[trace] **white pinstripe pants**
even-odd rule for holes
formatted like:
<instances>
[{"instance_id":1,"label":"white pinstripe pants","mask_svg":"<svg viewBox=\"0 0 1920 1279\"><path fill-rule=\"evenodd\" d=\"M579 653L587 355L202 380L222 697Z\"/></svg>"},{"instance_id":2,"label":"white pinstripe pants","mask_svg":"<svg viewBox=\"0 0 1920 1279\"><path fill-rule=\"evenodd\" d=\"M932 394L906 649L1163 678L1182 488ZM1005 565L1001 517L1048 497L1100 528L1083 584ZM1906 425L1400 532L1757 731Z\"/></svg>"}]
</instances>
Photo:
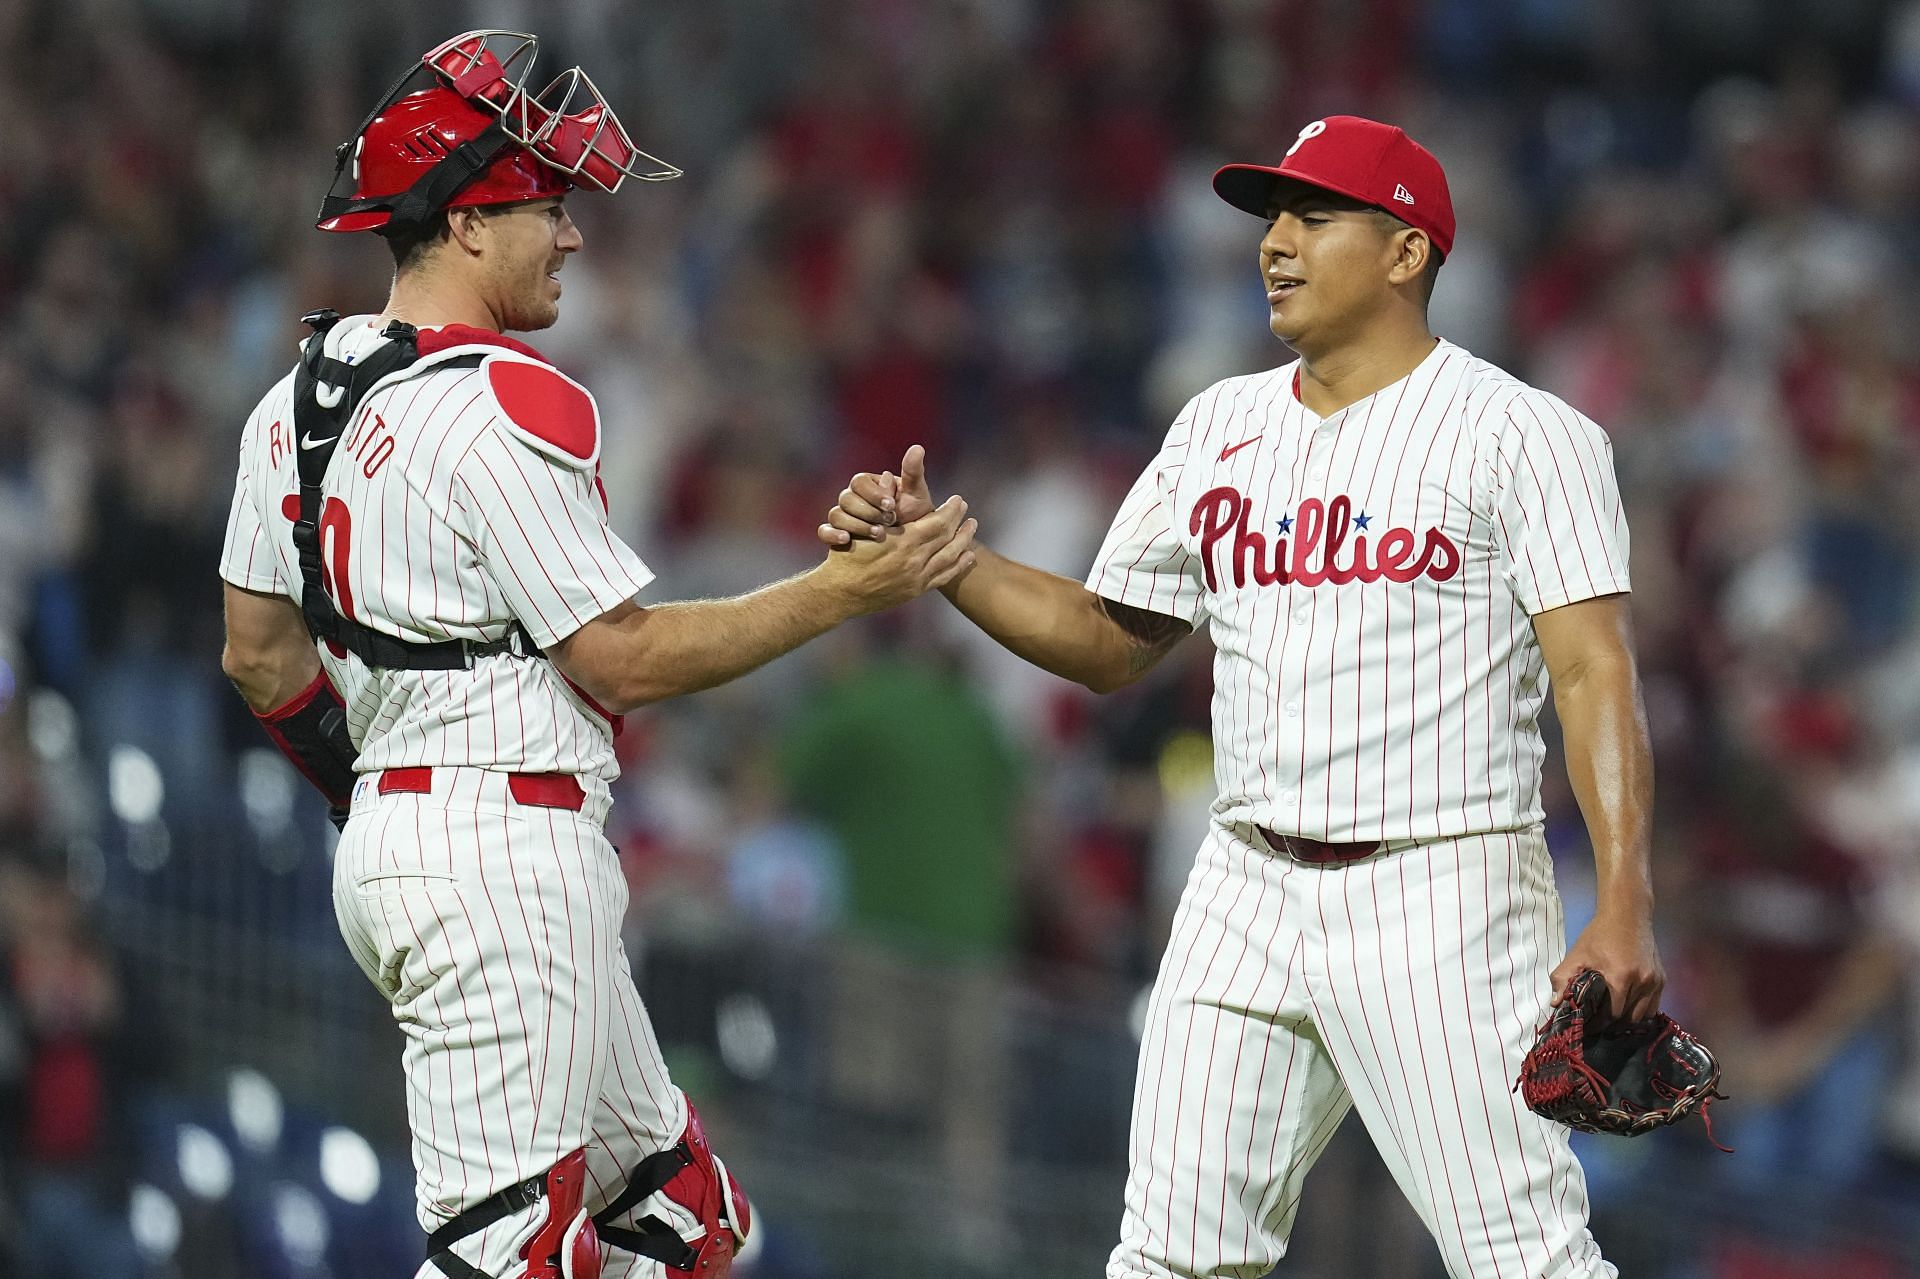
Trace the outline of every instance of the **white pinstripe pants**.
<instances>
[{"instance_id":1,"label":"white pinstripe pants","mask_svg":"<svg viewBox=\"0 0 1920 1279\"><path fill-rule=\"evenodd\" d=\"M505 773L438 767L432 794L377 794L372 777L362 779L336 854L333 889L339 927L358 964L387 1000L406 1037L403 1058L420 1224L428 1231L508 1185L541 1173L576 1148L588 1149L588 1208L596 1211L621 1191L627 1169L677 1140L687 1122L684 1096L670 1082L619 936L628 895L615 852L600 830L608 805L605 783L589 782L583 811L521 806L508 795ZM519 1249L545 1217L544 1203L468 1237L454 1251L497 1279L520 1274ZM663 1266L605 1248L607 1279L665 1274ZM638 1206L697 1236L693 1216L657 1196ZM421 1279L444 1279L430 1264Z\"/></svg>"},{"instance_id":2,"label":"white pinstripe pants","mask_svg":"<svg viewBox=\"0 0 1920 1279\"><path fill-rule=\"evenodd\" d=\"M1320 867L1295 864L1248 830L1215 827L1203 845L1187 886L1149 1007L1137 1078L1122 1238L1108 1262L1107 1279L1259 1279L1284 1255L1306 1175L1348 1110L1357 1107L1390 1172L1431 1232L1454 1279L1566 1279L1617 1274L1588 1233L1586 1183L1562 1128L1528 1112L1510 1088L1550 997L1549 971L1565 951L1562 911L1543 837L1537 829L1402 845L1359 862Z\"/></svg>"}]
</instances>

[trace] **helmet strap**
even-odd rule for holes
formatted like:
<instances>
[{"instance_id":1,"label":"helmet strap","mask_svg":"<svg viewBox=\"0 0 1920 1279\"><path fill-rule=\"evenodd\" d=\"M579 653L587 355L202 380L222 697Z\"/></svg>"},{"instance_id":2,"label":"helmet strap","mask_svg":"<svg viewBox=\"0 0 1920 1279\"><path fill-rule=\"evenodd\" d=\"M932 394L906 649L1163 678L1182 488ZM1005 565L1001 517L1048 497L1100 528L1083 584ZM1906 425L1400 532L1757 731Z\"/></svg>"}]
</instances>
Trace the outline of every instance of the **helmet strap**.
<instances>
[{"instance_id":1,"label":"helmet strap","mask_svg":"<svg viewBox=\"0 0 1920 1279\"><path fill-rule=\"evenodd\" d=\"M457 146L417 180L408 190L397 195L352 199L329 194L322 202L321 220L348 214L372 211L389 211L388 227L400 228L423 223L445 208L466 187L481 176L500 153L515 142L500 123L494 122L473 138Z\"/></svg>"}]
</instances>

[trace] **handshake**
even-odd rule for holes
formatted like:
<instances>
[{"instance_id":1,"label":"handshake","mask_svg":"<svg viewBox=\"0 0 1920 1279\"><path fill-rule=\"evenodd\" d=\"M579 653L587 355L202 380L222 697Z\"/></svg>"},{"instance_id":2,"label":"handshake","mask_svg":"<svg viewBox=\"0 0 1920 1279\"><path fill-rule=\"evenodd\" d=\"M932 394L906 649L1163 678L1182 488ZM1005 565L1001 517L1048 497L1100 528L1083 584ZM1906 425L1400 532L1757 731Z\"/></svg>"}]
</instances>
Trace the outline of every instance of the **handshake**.
<instances>
[{"instance_id":1,"label":"handshake","mask_svg":"<svg viewBox=\"0 0 1920 1279\"><path fill-rule=\"evenodd\" d=\"M958 582L976 565L974 538L978 522L967 516L967 502L956 495L935 507L926 481L924 448L914 444L903 458L900 473L861 473L852 478L816 535L830 549L826 560L815 572L821 585L840 597L849 616L878 612Z\"/></svg>"}]
</instances>

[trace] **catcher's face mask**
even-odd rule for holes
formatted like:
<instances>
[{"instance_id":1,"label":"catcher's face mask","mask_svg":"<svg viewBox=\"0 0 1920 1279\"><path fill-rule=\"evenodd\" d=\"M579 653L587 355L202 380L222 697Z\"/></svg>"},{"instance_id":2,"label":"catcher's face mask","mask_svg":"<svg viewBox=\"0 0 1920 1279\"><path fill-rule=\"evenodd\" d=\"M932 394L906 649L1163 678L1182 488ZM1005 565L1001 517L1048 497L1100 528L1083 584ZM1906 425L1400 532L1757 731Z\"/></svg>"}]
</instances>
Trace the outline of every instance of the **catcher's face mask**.
<instances>
[{"instance_id":1,"label":"catcher's face mask","mask_svg":"<svg viewBox=\"0 0 1920 1279\"><path fill-rule=\"evenodd\" d=\"M539 47L535 35L499 30L480 30L463 34L436 47L403 74L358 128L354 138L336 149L336 171L316 224L324 231L356 231L424 221L445 208L549 198L578 185L614 193L628 177L656 182L681 176L681 170L638 149L589 77L576 65L533 92L527 88Z\"/></svg>"}]
</instances>

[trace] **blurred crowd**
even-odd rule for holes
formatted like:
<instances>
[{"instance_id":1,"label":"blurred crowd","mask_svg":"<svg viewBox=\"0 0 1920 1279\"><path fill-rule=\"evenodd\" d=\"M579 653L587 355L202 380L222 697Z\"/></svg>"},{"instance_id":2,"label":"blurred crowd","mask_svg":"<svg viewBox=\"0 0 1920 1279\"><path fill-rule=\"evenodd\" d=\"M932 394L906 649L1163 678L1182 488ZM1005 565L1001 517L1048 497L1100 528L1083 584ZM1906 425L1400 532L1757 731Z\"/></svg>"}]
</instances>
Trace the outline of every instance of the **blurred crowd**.
<instances>
[{"instance_id":1,"label":"blurred crowd","mask_svg":"<svg viewBox=\"0 0 1920 1279\"><path fill-rule=\"evenodd\" d=\"M382 245L311 229L337 145L406 60L467 25L537 28L551 71L582 61L645 148L685 168L684 180L572 201L587 247L567 268L561 324L530 339L596 393L606 424L603 472L617 529L659 573L655 600L733 593L809 564L815 526L847 477L924 443L936 492L964 492L996 550L1080 576L1121 496L1183 401L1217 378L1279 363L1254 271L1258 224L1213 197L1207 176L1225 160L1273 161L1305 121L1342 110L1400 121L1447 165L1462 228L1433 300L1436 331L1567 399L1609 430L1633 530L1634 609L1659 766L1658 871L1670 1007L1725 1053L1733 1100L1715 1115L1740 1156L1701 1170L1748 1202L1857 1208L1878 1194L1920 1210L1909 1173L1920 1155L1920 335L1920 4L1909 0L813 0L277 5L258 0L0 0L0 845L8 878L0 988L0 1182L20 1239L71 1220L112 1165L106 1107L127 1070L126 1000L106 944L85 922L116 903L217 911L242 897L209 881L305 874L311 911L288 930L326 937L325 822L275 765L221 672L217 556L241 423L256 397L291 365L303 310L377 311L389 267ZM630 869L636 932L841 936L1047 988L1148 979L1211 797L1206 639L1192 638L1144 685L1104 702L1021 666L927 600L835 634L741 682L630 719L612 832ZM1551 835L1576 924L1591 867L1565 780L1553 778ZM1858 1254L1831 1270L1734 1255L1716 1275L1882 1274ZM1595 1197L1631 1193L1640 1158L1595 1148ZM71 1097L94 1098L95 1128L63 1130Z\"/></svg>"}]
</instances>

